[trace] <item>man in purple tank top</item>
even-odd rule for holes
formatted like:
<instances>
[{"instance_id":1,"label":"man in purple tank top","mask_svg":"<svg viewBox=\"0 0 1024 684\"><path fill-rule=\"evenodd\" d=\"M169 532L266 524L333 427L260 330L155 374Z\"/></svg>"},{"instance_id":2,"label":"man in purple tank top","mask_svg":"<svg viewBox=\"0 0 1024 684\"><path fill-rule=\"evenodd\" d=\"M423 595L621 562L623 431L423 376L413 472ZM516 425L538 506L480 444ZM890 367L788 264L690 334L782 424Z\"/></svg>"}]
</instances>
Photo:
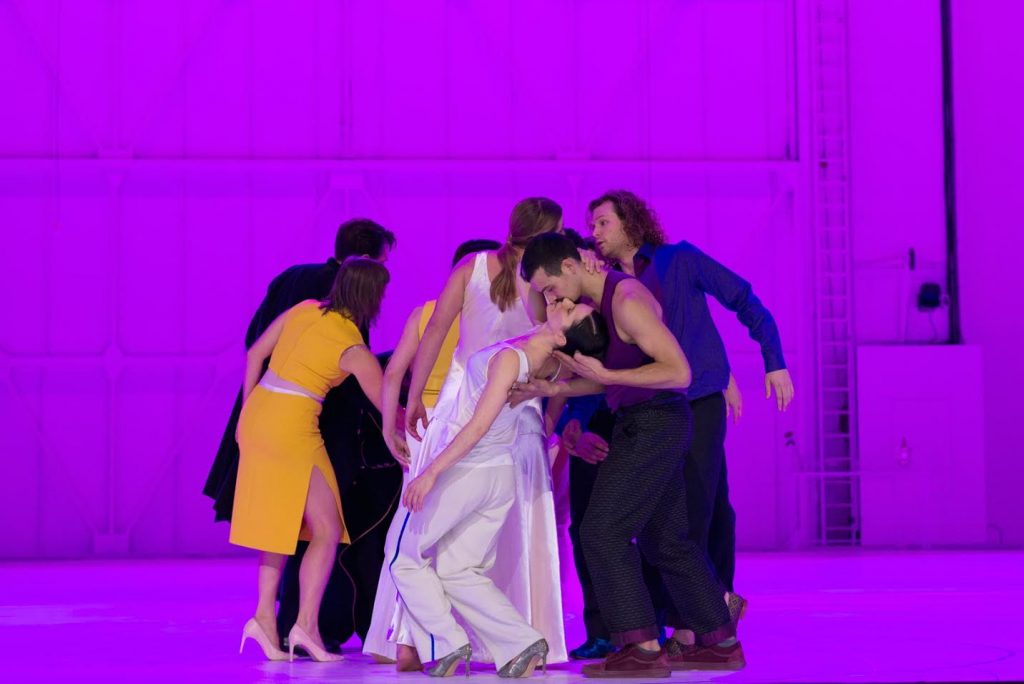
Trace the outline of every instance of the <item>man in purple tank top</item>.
<instances>
[{"instance_id":1,"label":"man in purple tank top","mask_svg":"<svg viewBox=\"0 0 1024 684\"><path fill-rule=\"evenodd\" d=\"M634 277L611 271L587 272L572 241L556 233L535 237L525 249L521 267L523 278L548 299L589 300L603 312L611 341L603 361L578 355L560 360L580 377L561 383L532 382L523 392L555 396L574 396L604 392L617 419L608 454L598 474L579 534L601 611L619 651L602 662L584 666L585 677L667 677L672 669L737 669L745 664L722 588L702 547L689 538L683 466L691 435L691 412L683 390L691 383L691 370L678 341L662 320L661 308L653 294ZM654 607L641 573L641 554L660 571L668 595L697 640L685 655L670 665L667 654L659 646Z\"/></svg>"},{"instance_id":2,"label":"man in purple tank top","mask_svg":"<svg viewBox=\"0 0 1024 684\"><path fill-rule=\"evenodd\" d=\"M734 615L742 615L747 602L734 592L736 531L736 514L730 503L725 448L727 417L731 408L737 421L742 407L721 336L711 315L708 300L712 298L735 315L759 347L764 361L766 400L774 393L778 409L785 412L794 395L794 386L784 358L780 331L772 314L755 293L750 283L687 241L669 244L654 210L646 201L628 190L610 190L588 203L590 224L595 244L603 257L617 264L622 271L637 278L656 296L663 309L663 319L680 344L692 368L693 380L686 392L693 416L693 431L686 467L687 505L691 538L705 548L720 581L730 593L729 602ZM671 655L678 644L674 640L667 645Z\"/></svg>"}]
</instances>

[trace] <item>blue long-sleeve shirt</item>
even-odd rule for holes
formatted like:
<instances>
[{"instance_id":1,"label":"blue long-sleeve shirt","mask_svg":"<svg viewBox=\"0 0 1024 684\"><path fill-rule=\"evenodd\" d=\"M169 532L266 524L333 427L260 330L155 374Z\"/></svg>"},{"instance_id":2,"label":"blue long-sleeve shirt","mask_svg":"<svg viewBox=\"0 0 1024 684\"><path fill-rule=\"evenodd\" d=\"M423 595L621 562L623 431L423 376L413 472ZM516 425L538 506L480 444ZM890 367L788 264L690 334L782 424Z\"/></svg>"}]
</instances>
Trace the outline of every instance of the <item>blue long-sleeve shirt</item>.
<instances>
[{"instance_id":1,"label":"blue long-sleeve shirt","mask_svg":"<svg viewBox=\"0 0 1024 684\"><path fill-rule=\"evenodd\" d=\"M750 336L759 344L767 372L783 369L785 365L779 332L774 318L754 294L750 284L688 242L684 241L674 245L643 245L634 258L635 274L662 304L664 322L677 338L691 366L693 380L687 392L688 399L693 400L722 391L727 387L730 370L723 342L709 311L706 295L710 294L726 308L736 313L738 319L749 331Z\"/></svg>"},{"instance_id":2,"label":"blue long-sleeve shirt","mask_svg":"<svg viewBox=\"0 0 1024 684\"><path fill-rule=\"evenodd\" d=\"M586 395L569 398L563 411L555 427L554 432L560 434L571 420L575 419L579 421L583 430L588 431L590 422L595 413L600 409L604 400L604 394L596 394L594 395Z\"/></svg>"}]
</instances>

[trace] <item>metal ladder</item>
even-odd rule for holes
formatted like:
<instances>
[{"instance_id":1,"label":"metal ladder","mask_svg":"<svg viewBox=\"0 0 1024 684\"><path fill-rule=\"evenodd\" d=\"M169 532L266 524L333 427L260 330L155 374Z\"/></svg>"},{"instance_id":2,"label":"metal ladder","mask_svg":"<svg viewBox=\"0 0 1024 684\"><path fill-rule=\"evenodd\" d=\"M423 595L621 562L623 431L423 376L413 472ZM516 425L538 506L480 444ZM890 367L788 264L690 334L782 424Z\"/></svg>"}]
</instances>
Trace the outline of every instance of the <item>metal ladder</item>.
<instances>
[{"instance_id":1,"label":"metal ladder","mask_svg":"<svg viewBox=\"0 0 1024 684\"><path fill-rule=\"evenodd\" d=\"M859 467L856 437L855 354L853 327L853 297L849 170L849 125L847 63L847 0L818 0L811 4L811 55L813 214L815 273L815 311L818 451L815 477L819 510L817 542L831 547L860 544L859 517Z\"/></svg>"}]
</instances>

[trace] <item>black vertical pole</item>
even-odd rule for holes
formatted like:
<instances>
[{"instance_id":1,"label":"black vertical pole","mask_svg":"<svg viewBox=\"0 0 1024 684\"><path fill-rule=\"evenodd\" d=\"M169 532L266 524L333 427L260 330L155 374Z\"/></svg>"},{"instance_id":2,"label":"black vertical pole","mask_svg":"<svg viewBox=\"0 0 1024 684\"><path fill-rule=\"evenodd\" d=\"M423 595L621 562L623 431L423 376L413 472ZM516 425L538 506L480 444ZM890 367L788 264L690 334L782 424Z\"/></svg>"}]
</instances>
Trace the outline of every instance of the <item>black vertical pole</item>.
<instances>
[{"instance_id":1,"label":"black vertical pole","mask_svg":"<svg viewBox=\"0 0 1024 684\"><path fill-rule=\"evenodd\" d=\"M946 222L947 291L949 302L949 344L962 344L962 335L960 315L957 229L954 116L951 0L940 0L941 17L942 76L945 214Z\"/></svg>"}]
</instances>

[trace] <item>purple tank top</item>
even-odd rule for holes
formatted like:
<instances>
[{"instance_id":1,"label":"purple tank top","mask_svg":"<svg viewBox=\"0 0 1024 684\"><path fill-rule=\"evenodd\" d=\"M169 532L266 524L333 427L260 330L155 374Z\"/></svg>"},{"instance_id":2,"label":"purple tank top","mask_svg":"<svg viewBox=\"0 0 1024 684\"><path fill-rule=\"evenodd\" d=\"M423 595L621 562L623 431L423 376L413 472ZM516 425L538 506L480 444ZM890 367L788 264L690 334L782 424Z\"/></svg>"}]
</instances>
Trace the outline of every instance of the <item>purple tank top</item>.
<instances>
[{"instance_id":1,"label":"purple tank top","mask_svg":"<svg viewBox=\"0 0 1024 684\"><path fill-rule=\"evenodd\" d=\"M609 334L609 342L604 361L605 368L614 369L627 369L636 368L650 363L654 360L645 354L637 345L624 342L617 334L613 310L613 298L616 287L624 280L633 279L632 276L616 271L608 271L601 301L601 312L606 322ZM609 408L613 411L649 400L663 390L614 385L606 387L606 398Z\"/></svg>"}]
</instances>

